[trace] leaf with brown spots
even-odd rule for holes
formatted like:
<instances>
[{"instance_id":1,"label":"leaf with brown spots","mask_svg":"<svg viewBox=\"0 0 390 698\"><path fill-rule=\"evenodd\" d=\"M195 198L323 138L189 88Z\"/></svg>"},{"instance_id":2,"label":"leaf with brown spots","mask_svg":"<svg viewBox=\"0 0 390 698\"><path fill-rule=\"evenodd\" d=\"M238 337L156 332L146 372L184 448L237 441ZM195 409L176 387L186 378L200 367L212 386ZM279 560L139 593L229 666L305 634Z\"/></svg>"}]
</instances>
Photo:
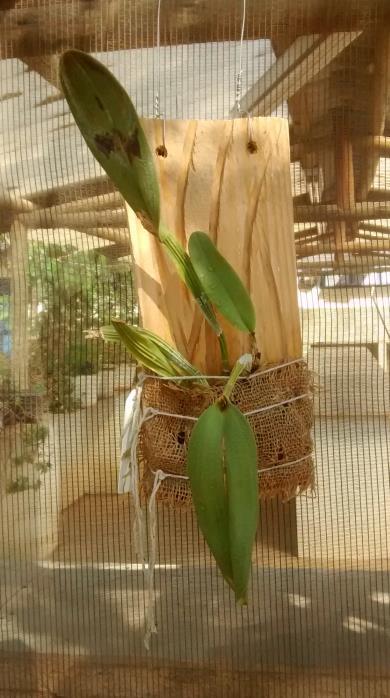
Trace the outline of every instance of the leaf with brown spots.
<instances>
[{"instance_id":1,"label":"leaf with brown spots","mask_svg":"<svg viewBox=\"0 0 390 698\"><path fill-rule=\"evenodd\" d=\"M60 63L60 80L66 100L84 139L93 154L133 210L137 215L141 214L147 230L159 236L160 212L159 187L154 165L154 160L136 111L127 93L113 75L104 65L88 54L75 50L69 50L62 55Z\"/></svg>"}]
</instances>

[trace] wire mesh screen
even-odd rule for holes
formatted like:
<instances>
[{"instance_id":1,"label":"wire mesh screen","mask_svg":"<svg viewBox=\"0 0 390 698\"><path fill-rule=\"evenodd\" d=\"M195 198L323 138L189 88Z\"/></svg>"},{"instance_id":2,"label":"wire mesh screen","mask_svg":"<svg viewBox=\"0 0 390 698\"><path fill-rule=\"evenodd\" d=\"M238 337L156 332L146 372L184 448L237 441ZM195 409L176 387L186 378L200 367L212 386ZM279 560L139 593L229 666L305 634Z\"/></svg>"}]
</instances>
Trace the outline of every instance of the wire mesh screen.
<instances>
[{"instance_id":1,"label":"wire mesh screen","mask_svg":"<svg viewBox=\"0 0 390 698\"><path fill-rule=\"evenodd\" d=\"M19 0L0 3L0 466L0 694L6 696L233 696L390 696L389 458L390 261L388 164L390 28L387 3L364 0L336 2L277 0L263 2L162 0L158 34L157 2L146 0ZM129 496L116 494L121 427L125 400L134 382L134 367L125 351L98 338L96 331L113 317L139 322L125 207L85 146L58 87L58 57L69 46L91 52L112 70L129 92L141 116L154 117L157 93L162 117L184 119L226 119L241 115L278 116L289 120L298 295L302 327L303 353L316 376L315 417L316 490L288 502L274 500L263 505L253 564L249 606L237 608L200 537L194 514L159 507L155 597L158 631L148 654L142 642L148 591L134 550Z\"/></svg>"}]
</instances>

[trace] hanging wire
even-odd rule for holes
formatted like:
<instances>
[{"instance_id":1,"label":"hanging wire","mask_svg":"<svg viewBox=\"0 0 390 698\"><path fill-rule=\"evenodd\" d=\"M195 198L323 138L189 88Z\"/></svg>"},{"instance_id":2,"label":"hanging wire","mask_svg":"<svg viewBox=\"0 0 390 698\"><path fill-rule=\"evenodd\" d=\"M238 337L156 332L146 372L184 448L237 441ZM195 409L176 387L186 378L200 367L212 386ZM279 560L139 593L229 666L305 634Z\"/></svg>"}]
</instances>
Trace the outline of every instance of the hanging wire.
<instances>
[{"instance_id":1,"label":"hanging wire","mask_svg":"<svg viewBox=\"0 0 390 698\"><path fill-rule=\"evenodd\" d=\"M243 112L241 107L242 89L243 61L243 47L244 35L246 20L246 0L243 0L242 9L242 17L239 52L239 69L236 78L235 98L236 102L236 109L238 117L247 115L247 151L252 154L257 152L258 147L253 135L253 126L251 116L249 111Z\"/></svg>"},{"instance_id":2,"label":"hanging wire","mask_svg":"<svg viewBox=\"0 0 390 698\"><path fill-rule=\"evenodd\" d=\"M243 40L246 21L246 0L243 0L242 11L242 18L240 38L239 57L239 70L236 76L236 89L235 93L236 101L236 108L238 115L241 115L241 108L242 86L242 78L243 70L242 66L243 58Z\"/></svg>"},{"instance_id":3,"label":"hanging wire","mask_svg":"<svg viewBox=\"0 0 390 698\"><path fill-rule=\"evenodd\" d=\"M156 147L156 154L162 157L167 157L167 150L165 140L165 119L160 108L160 98L161 76L160 51L160 26L161 4L161 0L158 0L157 11L157 43L156 47L157 53L157 87L154 100L154 118L162 120L162 143Z\"/></svg>"}]
</instances>

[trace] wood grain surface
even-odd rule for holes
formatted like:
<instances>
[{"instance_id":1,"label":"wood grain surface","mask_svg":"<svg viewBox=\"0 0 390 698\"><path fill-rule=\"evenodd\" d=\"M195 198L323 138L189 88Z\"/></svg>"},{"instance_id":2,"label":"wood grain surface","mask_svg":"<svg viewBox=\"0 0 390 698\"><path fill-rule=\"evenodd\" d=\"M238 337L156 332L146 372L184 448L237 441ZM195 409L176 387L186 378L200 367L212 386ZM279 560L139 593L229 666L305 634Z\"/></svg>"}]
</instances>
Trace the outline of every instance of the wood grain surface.
<instances>
[{"instance_id":1,"label":"wood grain surface","mask_svg":"<svg viewBox=\"0 0 390 698\"><path fill-rule=\"evenodd\" d=\"M257 153L248 152L248 119L224 121L166 121L167 158L156 157L162 201L162 221L185 246L192 231L201 230L209 233L219 250L234 267L250 293L255 306L257 322L257 342L265 363L300 357L301 341L297 300L292 201L289 165L288 121L276 118L257 118L251 120L251 132L257 146ZM173 343L202 370L212 372L221 371L218 344L216 338L174 270L160 244L144 230L132 211L128 210L129 223L143 325ZM225 328L232 362L248 349L248 336L220 322ZM157 120L145 120L143 124L153 152L162 139L162 123Z\"/></svg>"}]
</instances>

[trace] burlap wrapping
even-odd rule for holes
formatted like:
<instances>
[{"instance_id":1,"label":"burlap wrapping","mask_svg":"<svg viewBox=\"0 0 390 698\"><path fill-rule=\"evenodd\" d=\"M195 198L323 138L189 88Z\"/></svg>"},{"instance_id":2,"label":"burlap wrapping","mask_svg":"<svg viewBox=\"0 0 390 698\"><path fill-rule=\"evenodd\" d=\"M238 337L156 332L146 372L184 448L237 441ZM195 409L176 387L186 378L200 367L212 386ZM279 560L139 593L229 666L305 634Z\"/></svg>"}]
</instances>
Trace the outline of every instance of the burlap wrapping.
<instances>
[{"instance_id":1,"label":"burlap wrapping","mask_svg":"<svg viewBox=\"0 0 390 698\"><path fill-rule=\"evenodd\" d=\"M301 361L275 368L262 370L247 378L238 380L232 395L232 402L245 414L267 408L248 417L256 438L259 476L259 496L264 499L279 495L284 499L291 498L314 485L311 430L313 418L312 396L313 388L311 375L305 363ZM147 500L152 490L156 471L160 470L167 474L186 476L186 460L187 448L194 421L174 416L156 414L142 425L138 445L138 456L141 500ZM149 376L144 381L142 396L142 406L144 410L151 407L160 412L197 417L221 394L223 387L221 383L205 390L184 387ZM188 480L169 477L162 481L157 494L157 500L176 506L191 506L191 494Z\"/></svg>"}]
</instances>

